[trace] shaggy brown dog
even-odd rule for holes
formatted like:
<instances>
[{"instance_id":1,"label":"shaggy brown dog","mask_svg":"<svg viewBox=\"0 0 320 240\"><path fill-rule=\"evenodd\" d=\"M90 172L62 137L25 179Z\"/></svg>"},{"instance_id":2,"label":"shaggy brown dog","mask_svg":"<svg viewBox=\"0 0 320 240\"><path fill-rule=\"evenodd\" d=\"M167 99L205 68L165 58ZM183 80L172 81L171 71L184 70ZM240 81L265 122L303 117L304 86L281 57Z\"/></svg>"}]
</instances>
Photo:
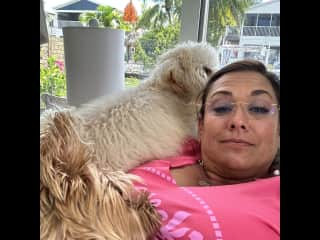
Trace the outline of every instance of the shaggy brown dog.
<instances>
[{"instance_id":1,"label":"shaggy brown dog","mask_svg":"<svg viewBox=\"0 0 320 240\"><path fill-rule=\"evenodd\" d=\"M186 139L197 136L196 121L196 108L194 102L200 91L208 80L208 75L215 71L217 64L216 54L213 48L204 43L187 42L168 51L160 57L158 63L148 79L136 88L125 91L119 94L103 97L77 109L54 112L45 112L41 118L40 141L40 154L41 162L40 175L41 239L145 239L157 230L160 224L160 218L149 202L146 193L137 193L132 186L133 176L123 173L128 170L148 160L167 157L179 154L182 144Z\"/></svg>"},{"instance_id":2,"label":"shaggy brown dog","mask_svg":"<svg viewBox=\"0 0 320 240\"><path fill-rule=\"evenodd\" d=\"M160 227L160 219L154 208L149 202L147 193L136 193L130 181L138 179L131 175L118 171L111 172L104 169L98 169L92 160L93 156L89 149L81 140L75 130L72 116L66 113L55 113L50 120L49 116L42 124L40 139L40 154L41 158L40 169L40 239L64 240L79 239L85 240L94 239L108 239L112 240L133 239L137 240L146 239Z\"/></svg>"}]
</instances>

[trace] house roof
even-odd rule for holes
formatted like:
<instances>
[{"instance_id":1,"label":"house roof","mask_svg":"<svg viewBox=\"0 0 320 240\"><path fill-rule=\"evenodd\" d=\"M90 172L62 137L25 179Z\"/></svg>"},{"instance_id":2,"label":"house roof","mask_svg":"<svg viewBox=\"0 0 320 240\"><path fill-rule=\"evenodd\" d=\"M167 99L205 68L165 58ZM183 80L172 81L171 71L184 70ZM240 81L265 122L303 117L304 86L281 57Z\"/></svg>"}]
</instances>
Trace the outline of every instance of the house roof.
<instances>
[{"instance_id":1,"label":"house roof","mask_svg":"<svg viewBox=\"0 0 320 240\"><path fill-rule=\"evenodd\" d=\"M57 11L71 11L69 10L76 11L86 11L91 10L95 11L96 9L99 5L100 4L94 1L84 0L72 0L60 5L59 5L53 8Z\"/></svg>"}]
</instances>

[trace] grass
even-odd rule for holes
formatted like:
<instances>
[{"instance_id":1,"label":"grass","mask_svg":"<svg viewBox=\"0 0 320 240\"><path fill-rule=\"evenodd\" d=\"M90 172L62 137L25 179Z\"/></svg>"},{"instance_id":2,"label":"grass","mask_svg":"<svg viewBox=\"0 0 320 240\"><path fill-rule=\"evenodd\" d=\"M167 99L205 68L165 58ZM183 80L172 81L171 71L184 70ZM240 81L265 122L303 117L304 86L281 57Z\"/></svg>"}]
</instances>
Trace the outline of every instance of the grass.
<instances>
[{"instance_id":1,"label":"grass","mask_svg":"<svg viewBox=\"0 0 320 240\"><path fill-rule=\"evenodd\" d=\"M140 80L136 78L132 78L128 77L129 78L125 78L125 88L135 87L139 85L140 84Z\"/></svg>"}]
</instances>

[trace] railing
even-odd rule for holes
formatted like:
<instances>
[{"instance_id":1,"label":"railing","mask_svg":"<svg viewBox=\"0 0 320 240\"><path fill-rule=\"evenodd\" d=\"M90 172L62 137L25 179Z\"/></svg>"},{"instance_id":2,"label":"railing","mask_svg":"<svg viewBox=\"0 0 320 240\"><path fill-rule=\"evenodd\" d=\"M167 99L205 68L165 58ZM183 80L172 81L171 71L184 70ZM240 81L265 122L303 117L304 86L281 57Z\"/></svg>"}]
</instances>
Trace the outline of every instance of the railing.
<instances>
[{"instance_id":1,"label":"railing","mask_svg":"<svg viewBox=\"0 0 320 240\"><path fill-rule=\"evenodd\" d=\"M48 31L49 35L62 36L63 34L62 29L63 27L76 26L83 26L83 24L79 21L73 21L59 20L58 22L58 26L53 26L55 27L50 26L48 27Z\"/></svg>"},{"instance_id":2,"label":"railing","mask_svg":"<svg viewBox=\"0 0 320 240\"><path fill-rule=\"evenodd\" d=\"M48 30L49 35L62 36L63 34L62 29L60 28L54 27L50 27L49 25Z\"/></svg>"},{"instance_id":3,"label":"railing","mask_svg":"<svg viewBox=\"0 0 320 240\"><path fill-rule=\"evenodd\" d=\"M132 77L137 78L141 80L143 80L147 77L149 76L149 70L145 69L145 68L144 64L143 64L125 63L125 77Z\"/></svg>"},{"instance_id":4,"label":"railing","mask_svg":"<svg viewBox=\"0 0 320 240\"><path fill-rule=\"evenodd\" d=\"M240 28L237 26L227 26L226 31L227 34L230 35L228 34L233 35L239 35L240 33Z\"/></svg>"},{"instance_id":5,"label":"railing","mask_svg":"<svg viewBox=\"0 0 320 240\"><path fill-rule=\"evenodd\" d=\"M266 36L279 37L280 35L280 27L278 26L244 26L242 35L245 36Z\"/></svg>"}]
</instances>

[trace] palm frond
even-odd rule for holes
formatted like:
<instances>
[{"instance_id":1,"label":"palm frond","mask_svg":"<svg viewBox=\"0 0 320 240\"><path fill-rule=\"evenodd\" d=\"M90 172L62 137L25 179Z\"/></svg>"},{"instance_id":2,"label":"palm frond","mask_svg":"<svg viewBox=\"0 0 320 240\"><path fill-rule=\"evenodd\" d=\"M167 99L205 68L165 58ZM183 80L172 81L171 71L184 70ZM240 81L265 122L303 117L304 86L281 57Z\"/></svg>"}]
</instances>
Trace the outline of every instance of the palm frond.
<instances>
[{"instance_id":1,"label":"palm frond","mask_svg":"<svg viewBox=\"0 0 320 240\"><path fill-rule=\"evenodd\" d=\"M150 8L149 8L143 13L138 22L137 25L138 28L149 28L151 26L151 22L154 21L155 16L158 14L160 7L160 6L161 5L157 4Z\"/></svg>"}]
</instances>

